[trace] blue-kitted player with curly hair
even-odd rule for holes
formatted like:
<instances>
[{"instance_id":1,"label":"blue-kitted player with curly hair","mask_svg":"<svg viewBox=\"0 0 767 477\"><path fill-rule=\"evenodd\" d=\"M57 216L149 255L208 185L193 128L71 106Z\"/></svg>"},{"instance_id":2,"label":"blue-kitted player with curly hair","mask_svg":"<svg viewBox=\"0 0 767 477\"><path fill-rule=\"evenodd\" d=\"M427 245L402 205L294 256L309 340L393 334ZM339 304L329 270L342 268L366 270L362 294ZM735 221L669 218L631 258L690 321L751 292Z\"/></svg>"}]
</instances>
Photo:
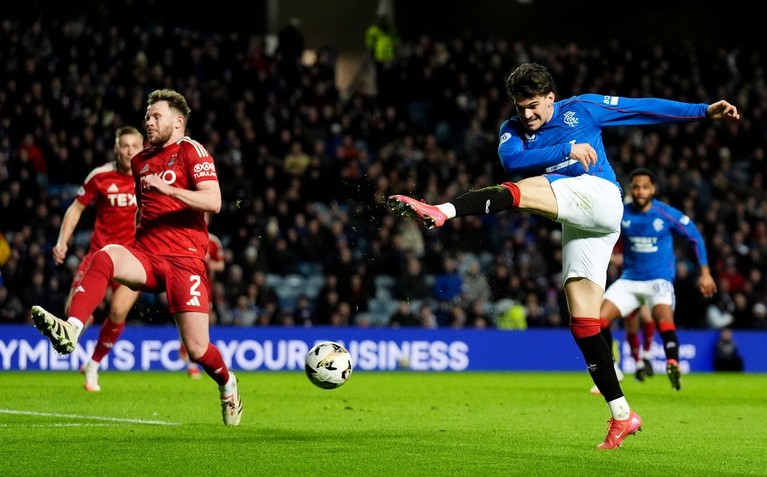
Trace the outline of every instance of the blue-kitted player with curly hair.
<instances>
[{"instance_id":1,"label":"blue-kitted player with curly hair","mask_svg":"<svg viewBox=\"0 0 767 477\"><path fill-rule=\"evenodd\" d=\"M441 227L448 219L469 215L493 214L509 209L518 209L549 218L562 224L563 279L570 315L570 329L585 359L588 371L607 402L612 416L606 438L597 447L601 449L617 449L625 438L641 429L642 419L630 407L622 391L614 369L611 350L600 332L600 313L606 282L608 264L615 244L620 234L620 223L623 213L622 190L605 152L601 131L603 127L662 124L726 118L739 119L738 108L723 100L710 104L693 104L653 98L630 98L608 95L587 94L556 101L554 80L546 68L536 62L518 65L505 82L508 96L515 106L517 115L505 121L500 127L498 151L502 165L511 174L526 177L518 181L468 192L447 203L430 205L404 195L389 196L388 204L396 213L422 221L427 228Z\"/></svg>"}]
</instances>

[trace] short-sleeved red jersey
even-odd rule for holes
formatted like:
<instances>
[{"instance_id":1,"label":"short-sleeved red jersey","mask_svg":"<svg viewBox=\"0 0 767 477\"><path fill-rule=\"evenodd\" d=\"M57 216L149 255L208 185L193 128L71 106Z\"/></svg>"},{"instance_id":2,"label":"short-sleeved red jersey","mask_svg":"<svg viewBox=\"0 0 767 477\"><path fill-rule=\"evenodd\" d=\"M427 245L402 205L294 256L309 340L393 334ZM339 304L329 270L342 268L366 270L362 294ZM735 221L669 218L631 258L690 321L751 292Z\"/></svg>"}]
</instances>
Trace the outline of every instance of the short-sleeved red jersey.
<instances>
[{"instance_id":1,"label":"short-sleeved red jersey","mask_svg":"<svg viewBox=\"0 0 767 477\"><path fill-rule=\"evenodd\" d=\"M224 249L220 239L215 235L209 232L208 257L209 261L221 262L225 260Z\"/></svg>"},{"instance_id":2,"label":"short-sleeved red jersey","mask_svg":"<svg viewBox=\"0 0 767 477\"><path fill-rule=\"evenodd\" d=\"M132 159L132 167L140 210L139 219L136 230L136 247L152 254L161 255L197 257L205 261L208 250L208 231L203 212L191 209L175 199L154 191L140 190L141 177L157 173L165 183L182 189L195 190L198 183L209 180L218 181L213 158L200 143L185 136L177 142L162 148L152 147L143 150Z\"/></svg>"},{"instance_id":3,"label":"short-sleeved red jersey","mask_svg":"<svg viewBox=\"0 0 767 477\"><path fill-rule=\"evenodd\" d=\"M89 252L94 252L99 250L107 244L117 244L128 246L133 243L135 231L135 218L137 207L134 180L132 176L119 172L115 161L94 168L78 190L75 200L86 207L95 202L96 214L93 232L91 238Z\"/></svg>"}]
</instances>

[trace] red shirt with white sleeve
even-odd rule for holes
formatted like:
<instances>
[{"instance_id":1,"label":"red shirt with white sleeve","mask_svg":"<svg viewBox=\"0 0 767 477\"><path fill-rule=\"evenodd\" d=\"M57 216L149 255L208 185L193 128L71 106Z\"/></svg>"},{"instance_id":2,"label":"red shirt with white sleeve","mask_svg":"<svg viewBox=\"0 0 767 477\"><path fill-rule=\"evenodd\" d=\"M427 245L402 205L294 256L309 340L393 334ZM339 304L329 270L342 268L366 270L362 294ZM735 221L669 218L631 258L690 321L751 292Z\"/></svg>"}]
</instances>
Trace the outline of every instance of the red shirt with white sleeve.
<instances>
[{"instance_id":1,"label":"red shirt with white sleeve","mask_svg":"<svg viewBox=\"0 0 767 477\"><path fill-rule=\"evenodd\" d=\"M93 253L108 244L117 244L128 246L133 243L135 231L135 219L137 207L134 180L131 175L120 173L115 161L94 168L89 174L77 192L76 200L85 207L95 202L96 212L95 221L90 243L89 253Z\"/></svg>"},{"instance_id":2,"label":"red shirt with white sleeve","mask_svg":"<svg viewBox=\"0 0 767 477\"><path fill-rule=\"evenodd\" d=\"M218 181L213 158L200 143L184 136L176 143L163 147L150 147L142 151L132 159L132 167L140 209L140 213L136 231L136 248L154 255L177 256L186 256L205 260L208 250L208 229L203 212L192 209L172 197L150 190L140 190L141 178L153 174L158 174L165 183L183 189L196 190L196 184L210 180Z\"/></svg>"}]
</instances>

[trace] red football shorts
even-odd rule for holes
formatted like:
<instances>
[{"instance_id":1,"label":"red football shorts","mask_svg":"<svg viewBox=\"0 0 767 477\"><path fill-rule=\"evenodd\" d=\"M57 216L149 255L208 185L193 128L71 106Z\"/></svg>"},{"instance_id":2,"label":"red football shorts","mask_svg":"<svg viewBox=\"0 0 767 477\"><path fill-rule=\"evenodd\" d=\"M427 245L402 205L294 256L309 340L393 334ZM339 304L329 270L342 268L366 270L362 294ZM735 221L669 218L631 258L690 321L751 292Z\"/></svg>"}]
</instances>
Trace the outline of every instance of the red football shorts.
<instances>
[{"instance_id":1,"label":"red football shorts","mask_svg":"<svg viewBox=\"0 0 767 477\"><path fill-rule=\"evenodd\" d=\"M147 275L147 282L140 290L156 293L166 292L168 304L168 311L173 314L185 312L192 312L209 313L209 284L207 276L207 268L204 260L191 257L162 256L149 254L130 248L134 256L142 263Z\"/></svg>"}]
</instances>

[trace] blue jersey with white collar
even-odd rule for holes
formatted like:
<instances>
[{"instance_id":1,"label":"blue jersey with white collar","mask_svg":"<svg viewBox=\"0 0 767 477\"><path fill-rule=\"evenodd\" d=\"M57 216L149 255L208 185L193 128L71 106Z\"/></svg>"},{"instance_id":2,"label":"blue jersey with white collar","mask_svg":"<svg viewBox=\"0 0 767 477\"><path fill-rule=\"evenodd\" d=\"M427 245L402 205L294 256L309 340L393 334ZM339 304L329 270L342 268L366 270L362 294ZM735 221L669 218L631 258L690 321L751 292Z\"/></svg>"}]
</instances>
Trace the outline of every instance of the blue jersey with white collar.
<instances>
[{"instance_id":1,"label":"blue jersey with white collar","mask_svg":"<svg viewBox=\"0 0 767 477\"><path fill-rule=\"evenodd\" d=\"M702 266L708 265L706 248L702 236L693 221L681 211L661 201L653 200L650 209L646 212L639 211L630 203L624 205L624 212L621 224L621 243L623 250L623 266L621 278L640 281L663 279L673 282L675 278L676 266L674 251L673 234L677 234L687 242L694 250L698 264Z\"/></svg>"},{"instance_id":2,"label":"blue jersey with white collar","mask_svg":"<svg viewBox=\"0 0 767 477\"><path fill-rule=\"evenodd\" d=\"M545 174L550 182L566 176L578 176L584 173L601 177L612 182L620 189L615 173L607 158L602 140L601 128L608 126L650 125L698 120L706 117L707 104L694 104L654 98L629 98L591 94L585 94L553 103L554 111L551 120L535 132L527 132L517 116L505 121L499 129L500 142L498 151L502 165L510 173L522 173L529 177ZM597 162L586 172L579 162L568 157L573 143L588 143L595 149L598 157Z\"/></svg>"}]
</instances>

